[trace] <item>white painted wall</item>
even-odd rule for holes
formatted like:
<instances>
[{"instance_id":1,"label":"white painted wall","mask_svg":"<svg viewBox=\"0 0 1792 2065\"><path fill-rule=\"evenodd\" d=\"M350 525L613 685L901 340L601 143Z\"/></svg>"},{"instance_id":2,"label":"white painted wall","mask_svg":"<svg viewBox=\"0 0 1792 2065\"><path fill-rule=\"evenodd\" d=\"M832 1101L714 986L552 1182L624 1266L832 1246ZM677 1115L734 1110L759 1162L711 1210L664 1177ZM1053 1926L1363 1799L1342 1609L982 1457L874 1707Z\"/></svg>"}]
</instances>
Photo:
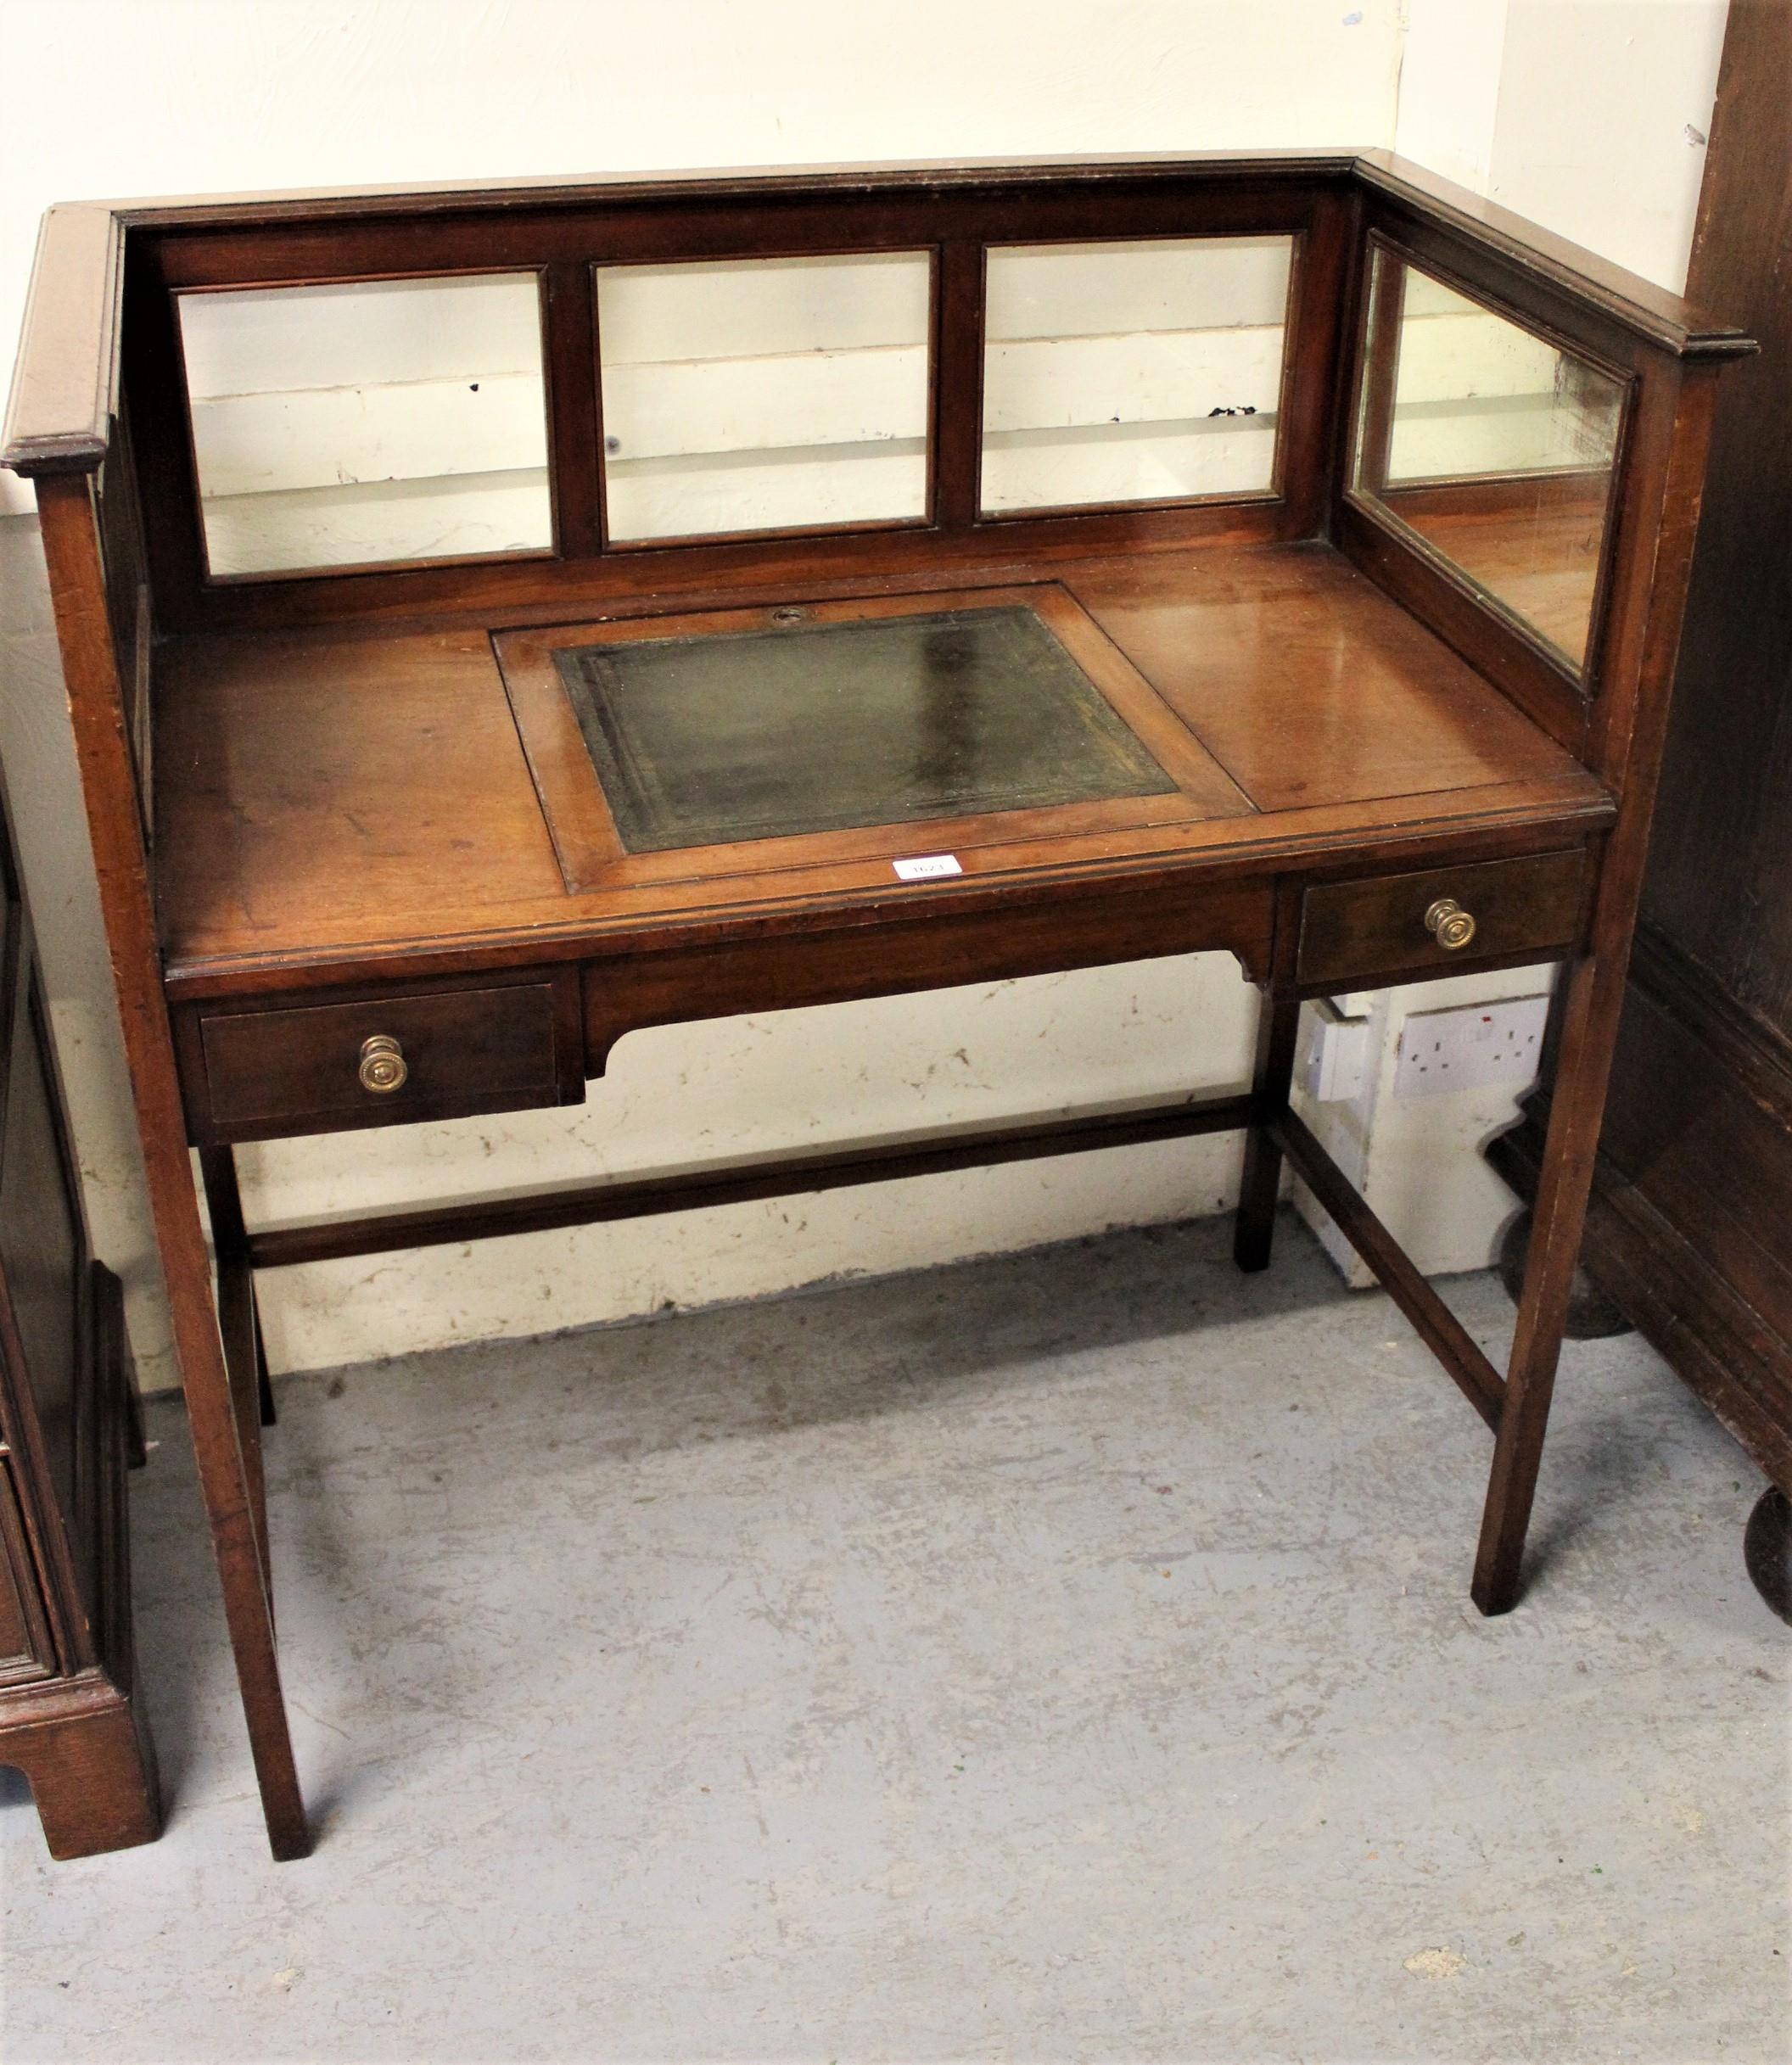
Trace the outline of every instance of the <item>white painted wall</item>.
<instances>
[{"instance_id":1,"label":"white painted wall","mask_svg":"<svg viewBox=\"0 0 1792 2065\"><path fill-rule=\"evenodd\" d=\"M1406 0L1407 26L1395 137L1396 150L1674 291L1684 287L1728 0Z\"/></svg>"},{"instance_id":2,"label":"white painted wall","mask_svg":"<svg viewBox=\"0 0 1792 2065\"><path fill-rule=\"evenodd\" d=\"M16 334L39 213L55 199L622 169L1044 152L1389 143L1677 285L1699 162L1682 126L1707 127L1722 0L989 0L849 6L819 0L0 0L0 72L11 89L0 137L0 339ZM1117 1101L1240 1079L1255 1008L1228 957L1202 959L630 1036L584 1111L352 1136L247 1152L249 1211L264 1218L714 1160L730 1154ZM1211 1142L972 1174L810 1200L303 1271L268 1279L270 1348L278 1368L319 1366L489 1333L523 1333L787 1287L840 1270L891 1268L1217 1207L1231 1195L1236 1150ZM126 1273L133 1339L150 1383L171 1377L92 877L27 494L0 475L0 728L100 1250ZM1401 1146L1408 1195L1440 1143L1457 1146L1465 1119Z\"/></svg>"}]
</instances>

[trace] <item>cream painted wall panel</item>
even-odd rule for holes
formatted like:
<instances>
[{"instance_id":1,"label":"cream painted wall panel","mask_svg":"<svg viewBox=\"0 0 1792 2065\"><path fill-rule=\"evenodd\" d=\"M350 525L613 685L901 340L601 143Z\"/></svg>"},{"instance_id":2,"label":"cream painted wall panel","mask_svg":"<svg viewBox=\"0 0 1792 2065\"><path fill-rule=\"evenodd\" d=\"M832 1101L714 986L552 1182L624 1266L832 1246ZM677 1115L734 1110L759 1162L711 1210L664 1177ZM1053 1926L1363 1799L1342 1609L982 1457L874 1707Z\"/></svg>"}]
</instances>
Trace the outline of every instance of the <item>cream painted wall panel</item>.
<instances>
[{"instance_id":1,"label":"cream painted wall panel","mask_svg":"<svg viewBox=\"0 0 1792 2065\"><path fill-rule=\"evenodd\" d=\"M704 360L781 356L796 352L844 351L893 344L925 344L929 331L932 266L931 252L834 255L818 258L605 266L597 274L602 355L606 367Z\"/></svg>"},{"instance_id":2,"label":"cream painted wall panel","mask_svg":"<svg viewBox=\"0 0 1792 2065\"><path fill-rule=\"evenodd\" d=\"M1492 199L1676 292L1684 285L1728 9L1727 0L1509 0L1487 191Z\"/></svg>"},{"instance_id":3,"label":"cream painted wall panel","mask_svg":"<svg viewBox=\"0 0 1792 2065\"><path fill-rule=\"evenodd\" d=\"M607 453L626 459L764 451L926 438L929 392L928 350L924 343L736 358L697 358L670 362L606 366L602 386Z\"/></svg>"},{"instance_id":4,"label":"cream painted wall panel","mask_svg":"<svg viewBox=\"0 0 1792 2065\"><path fill-rule=\"evenodd\" d=\"M398 558L481 556L546 548L552 542L546 470L535 472L390 481L208 498L204 505L209 568L216 575L343 565L366 565Z\"/></svg>"},{"instance_id":5,"label":"cream painted wall panel","mask_svg":"<svg viewBox=\"0 0 1792 2065\"><path fill-rule=\"evenodd\" d=\"M1406 0L1407 31L1404 42L1394 147L1399 154L1460 184L1485 193L1490 175L1509 0Z\"/></svg>"},{"instance_id":6,"label":"cream painted wall panel","mask_svg":"<svg viewBox=\"0 0 1792 2065\"><path fill-rule=\"evenodd\" d=\"M1214 407L1243 408L1273 416L1280 397L1284 336L1280 326L1007 341L992 344L986 360L986 432L1068 427L1149 424L1207 418Z\"/></svg>"},{"instance_id":7,"label":"cream painted wall panel","mask_svg":"<svg viewBox=\"0 0 1792 2065\"><path fill-rule=\"evenodd\" d=\"M539 373L486 376L477 381L417 381L394 386L332 387L195 400L191 416L202 491L206 498L287 490L477 475L546 468L546 456L545 389Z\"/></svg>"},{"instance_id":8,"label":"cream painted wall panel","mask_svg":"<svg viewBox=\"0 0 1792 2065\"><path fill-rule=\"evenodd\" d=\"M987 511L1005 512L1103 502L1169 501L1201 495L1237 495L1268 489L1273 477L1276 417L1273 413L1248 418L1201 419L1191 423L1151 423L1115 429L992 433L984 441L981 505Z\"/></svg>"},{"instance_id":9,"label":"cream painted wall panel","mask_svg":"<svg viewBox=\"0 0 1792 2065\"><path fill-rule=\"evenodd\" d=\"M1397 484L1468 473L1512 474L1583 468L1598 462L1602 449L1593 445L1584 422L1548 403L1474 406L1468 407L1436 407L1397 421L1390 444L1390 479Z\"/></svg>"},{"instance_id":10,"label":"cream painted wall panel","mask_svg":"<svg viewBox=\"0 0 1792 2065\"><path fill-rule=\"evenodd\" d=\"M596 0L0 0L0 43L13 92L0 135L0 340L16 334L40 211L53 199L641 168L1060 152L1332 146L1392 140L1402 28L1399 0L994 0L843 8L834 0L663 0L652 8ZM275 1360L288 1366L377 1356L474 1332L524 1333L682 1300L776 1290L837 1267L887 1268L1216 1206L1232 1184L1225 1144L1196 1143L840 1195L811 1205L500 1244L290 1273L272 1296ZM891 1001L892 1039L919 1063L896 1111L918 1128L962 1124L983 1111L978 1082L1055 1110L1230 1078L1247 1044L1252 999L1224 957L1013 988L983 1003L954 995ZM0 643L13 786L32 801L26 857L40 901L64 914L45 956L59 1026L73 1025L90 1087L77 1094L77 1129L91 1195L113 1213L100 1243L132 1284L132 1335L152 1382L169 1373L91 870L53 653L41 633ZM479 1186L494 1165L519 1184L576 1167L596 1139L622 1172L637 1143L613 1109L664 1102L638 1085L675 1064L670 1036L641 1036L646 1059L618 1049L618 1097L599 1083L585 1113L312 1142L255 1178L251 1209L294 1217L328 1196L358 1206L379 1178L393 1199L448 1195ZM749 1106L759 1054L834 1087L783 1111L786 1144L857 1129L866 1109L850 1079L865 1021L847 1012L708 1025L680 1035L686 1073ZM712 1155L719 1130L709 1119L683 1135L642 1134L637 1149L681 1163ZM0 522L6 563L42 570L34 525ZM0 511L30 509L29 494L0 475Z\"/></svg>"},{"instance_id":11,"label":"cream painted wall panel","mask_svg":"<svg viewBox=\"0 0 1792 2065\"><path fill-rule=\"evenodd\" d=\"M1728 0L1408 0L1395 139L1397 150L1677 292L1683 287Z\"/></svg>"},{"instance_id":12,"label":"cream painted wall panel","mask_svg":"<svg viewBox=\"0 0 1792 2065\"><path fill-rule=\"evenodd\" d=\"M431 278L247 291L193 292L179 296L182 354L189 392L205 398L439 380L479 381L501 375L540 375L541 314L536 272L459 278Z\"/></svg>"},{"instance_id":13,"label":"cream painted wall panel","mask_svg":"<svg viewBox=\"0 0 1792 2065\"><path fill-rule=\"evenodd\" d=\"M1285 316L1292 249L1291 238L1277 237L1124 240L1096 243L996 247L988 253L986 277L986 333L992 339L1279 326Z\"/></svg>"},{"instance_id":14,"label":"cream painted wall panel","mask_svg":"<svg viewBox=\"0 0 1792 2065\"><path fill-rule=\"evenodd\" d=\"M735 530L792 529L897 520L925 511L927 465L925 441L918 439L909 442L750 453L612 462L605 474L611 535L620 539L678 538Z\"/></svg>"}]
</instances>

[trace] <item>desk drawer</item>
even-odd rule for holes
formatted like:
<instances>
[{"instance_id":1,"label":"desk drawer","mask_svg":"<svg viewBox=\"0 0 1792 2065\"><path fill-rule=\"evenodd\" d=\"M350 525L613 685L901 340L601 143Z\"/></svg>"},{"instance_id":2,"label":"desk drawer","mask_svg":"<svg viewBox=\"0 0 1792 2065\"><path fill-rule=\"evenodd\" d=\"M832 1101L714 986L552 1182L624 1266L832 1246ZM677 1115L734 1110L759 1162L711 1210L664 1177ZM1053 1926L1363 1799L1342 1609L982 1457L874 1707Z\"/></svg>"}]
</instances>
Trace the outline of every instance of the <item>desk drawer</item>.
<instances>
[{"instance_id":1,"label":"desk drawer","mask_svg":"<svg viewBox=\"0 0 1792 2065\"><path fill-rule=\"evenodd\" d=\"M576 969L491 986L381 993L356 1001L199 1013L195 1032L204 1084L188 1088L194 1135L202 1144L267 1138L580 1102L585 1087Z\"/></svg>"},{"instance_id":2,"label":"desk drawer","mask_svg":"<svg viewBox=\"0 0 1792 2065\"><path fill-rule=\"evenodd\" d=\"M1586 851L1579 849L1320 885L1308 888L1303 898L1296 974L1301 984L1358 987L1395 977L1416 977L1535 953L1540 957L1573 943L1580 927L1587 873ZM1470 937L1457 946L1446 945L1452 926L1464 930L1464 914L1473 921ZM1428 926L1428 915L1446 900L1455 908Z\"/></svg>"}]
</instances>

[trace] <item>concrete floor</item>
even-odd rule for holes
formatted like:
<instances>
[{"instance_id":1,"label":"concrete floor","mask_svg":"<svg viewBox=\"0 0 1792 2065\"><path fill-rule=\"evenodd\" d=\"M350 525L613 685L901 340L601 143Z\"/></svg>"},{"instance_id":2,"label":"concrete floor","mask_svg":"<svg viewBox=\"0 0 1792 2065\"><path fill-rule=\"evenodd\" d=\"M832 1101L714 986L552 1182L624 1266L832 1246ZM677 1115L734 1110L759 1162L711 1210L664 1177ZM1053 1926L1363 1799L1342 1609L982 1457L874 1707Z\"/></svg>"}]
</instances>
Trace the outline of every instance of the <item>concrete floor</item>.
<instances>
[{"instance_id":1,"label":"concrete floor","mask_svg":"<svg viewBox=\"0 0 1792 2065\"><path fill-rule=\"evenodd\" d=\"M53 1866L18 1790L0 1813L5 1918L0 2049L8 2061L928 2060L1782 2060L1789 2055L1787 1643L1744 1577L1740 1531L1761 1484L1730 1441L1634 1338L1570 1347L1520 1610L1485 1623L1465 1597L1488 1438L1380 1296L1351 1296L1291 1222L1268 1276L1237 1276L1210 1222L647 1325L461 1350L287 1383L270 1453L283 1639L301 1767L322 1834L311 1861L275 1867L264 1850L182 1417L163 1403L135 1502L140 1646L173 1810L157 1846ZM1504 1342L1510 1312L1491 1277L1451 1289L1477 1336Z\"/></svg>"}]
</instances>

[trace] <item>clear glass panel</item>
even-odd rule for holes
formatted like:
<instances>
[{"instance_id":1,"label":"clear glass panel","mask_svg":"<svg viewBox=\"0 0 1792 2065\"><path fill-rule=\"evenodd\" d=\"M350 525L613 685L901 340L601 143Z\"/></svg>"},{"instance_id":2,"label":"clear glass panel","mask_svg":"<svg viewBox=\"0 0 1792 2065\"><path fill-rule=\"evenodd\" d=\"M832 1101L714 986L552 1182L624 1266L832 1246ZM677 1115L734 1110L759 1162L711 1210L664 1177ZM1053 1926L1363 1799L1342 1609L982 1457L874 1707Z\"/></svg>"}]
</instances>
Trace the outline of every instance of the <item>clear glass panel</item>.
<instances>
[{"instance_id":1,"label":"clear glass panel","mask_svg":"<svg viewBox=\"0 0 1792 2065\"><path fill-rule=\"evenodd\" d=\"M597 281L608 537L623 541L921 520L927 514L927 433L932 260L921 251L600 268Z\"/></svg>"},{"instance_id":2,"label":"clear glass panel","mask_svg":"<svg viewBox=\"0 0 1792 2065\"><path fill-rule=\"evenodd\" d=\"M1584 661L1604 538L1624 390L1616 380L1379 247L1375 253L1369 347L1358 403L1354 485L1537 630L1576 666Z\"/></svg>"},{"instance_id":3,"label":"clear glass panel","mask_svg":"<svg viewBox=\"0 0 1792 2065\"><path fill-rule=\"evenodd\" d=\"M538 284L533 273L181 294L178 300L208 563L214 575L540 551L552 546Z\"/></svg>"},{"instance_id":4,"label":"clear glass panel","mask_svg":"<svg viewBox=\"0 0 1792 2065\"><path fill-rule=\"evenodd\" d=\"M1292 239L1285 237L993 247L987 255L982 506L987 513L1111 503L1161 502L1268 491L1274 483Z\"/></svg>"}]
</instances>

